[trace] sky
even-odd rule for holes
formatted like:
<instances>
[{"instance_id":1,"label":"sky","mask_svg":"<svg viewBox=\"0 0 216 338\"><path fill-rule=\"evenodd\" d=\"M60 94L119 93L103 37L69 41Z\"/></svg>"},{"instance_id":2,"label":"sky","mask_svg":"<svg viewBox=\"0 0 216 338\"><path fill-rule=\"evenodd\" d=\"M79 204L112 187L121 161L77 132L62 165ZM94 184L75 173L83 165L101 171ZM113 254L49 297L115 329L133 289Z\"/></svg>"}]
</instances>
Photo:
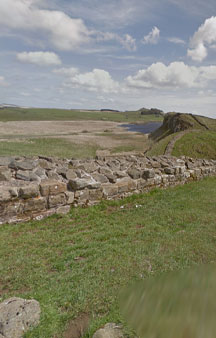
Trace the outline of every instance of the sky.
<instances>
[{"instance_id":1,"label":"sky","mask_svg":"<svg viewBox=\"0 0 216 338\"><path fill-rule=\"evenodd\" d=\"M142 107L150 108L155 107L167 112L172 111L199 114L216 118L216 4L215 0L139 0L4 0L0 0L0 103L8 103L22 106L76 109L98 109L105 108L123 110L136 110Z\"/></svg>"}]
</instances>

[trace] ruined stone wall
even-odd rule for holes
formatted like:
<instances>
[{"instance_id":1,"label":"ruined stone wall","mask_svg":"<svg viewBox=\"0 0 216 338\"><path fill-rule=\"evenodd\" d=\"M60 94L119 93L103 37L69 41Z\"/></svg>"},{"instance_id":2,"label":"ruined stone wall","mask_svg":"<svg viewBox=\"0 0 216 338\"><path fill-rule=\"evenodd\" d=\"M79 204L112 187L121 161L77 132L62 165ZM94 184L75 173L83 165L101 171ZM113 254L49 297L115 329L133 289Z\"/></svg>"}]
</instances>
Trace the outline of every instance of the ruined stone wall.
<instances>
[{"instance_id":1,"label":"ruined stone wall","mask_svg":"<svg viewBox=\"0 0 216 338\"><path fill-rule=\"evenodd\" d=\"M139 155L105 156L99 156L95 159L87 160L70 160L68 159L62 160L44 157L36 157L32 158L20 157L0 157L0 224L37 219L56 213L67 213L71 206L84 205L89 205L97 203L103 199L115 199L124 197L129 195L146 191L155 187L166 187L185 183L193 180L197 180L209 175L216 175L216 160L196 160L184 157L179 158L163 156L149 158L140 153Z\"/></svg>"}]
</instances>

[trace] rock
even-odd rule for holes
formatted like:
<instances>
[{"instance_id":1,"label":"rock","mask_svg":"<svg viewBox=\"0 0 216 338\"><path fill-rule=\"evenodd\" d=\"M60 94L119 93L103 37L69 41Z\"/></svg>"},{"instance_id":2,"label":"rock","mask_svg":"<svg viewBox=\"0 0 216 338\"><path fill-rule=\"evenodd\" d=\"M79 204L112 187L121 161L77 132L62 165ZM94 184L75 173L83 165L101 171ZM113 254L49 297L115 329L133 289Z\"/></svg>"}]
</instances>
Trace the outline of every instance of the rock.
<instances>
[{"instance_id":1,"label":"rock","mask_svg":"<svg viewBox=\"0 0 216 338\"><path fill-rule=\"evenodd\" d=\"M42 180L48 179L47 178L47 177L45 169L41 168L42 167L37 167L37 168L33 170L33 173L37 176Z\"/></svg>"},{"instance_id":2,"label":"rock","mask_svg":"<svg viewBox=\"0 0 216 338\"><path fill-rule=\"evenodd\" d=\"M10 187L3 187L5 186L1 187L0 192L0 202L5 202L10 201L10 200L12 196L11 197Z\"/></svg>"},{"instance_id":3,"label":"rock","mask_svg":"<svg viewBox=\"0 0 216 338\"><path fill-rule=\"evenodd\" d=\"M42 169L51 170L53 168L53 164L49 161L44 159L39 159L39 165Z\"/></svg>"},{"instance_id":4,"label":"rock","mask_svg":"<svg viewBox=\"0 0 216 338\"><path fill-rule=\"evenodd\" d=\"M71 190L81 190L85 188L94 189L100 188L101 184L90 178L79 178L81 179L69 180L68 184L68 188Z\"/></svg>"},{"instance_id":5,"label":"rock","mask_svg":"<svg viewBox=\"0 0 216 338\"><path fill-rule=\"evenodd\" d=\"M16 178L22 180L26 181L30 181L30 172L28 171L18 170L16 174Z\"/></svg>"},{"instance_id":6,"label":"rock","mask_svg":"<svg viewBox=\"0 0 216 338\"><path fill-rule=\"evenodd\" d=\"M98 330L94 333L93 338L123 338L124 336L122 330L122 326L120 326L114 323L108 323L102 328Z\"/></svg>"},{"instance_id":7,"label":"rock","mask_svg":"<svg viewBox=\"0 0 216 338\"><path fill-rule=\"evenodd\" d=\"M109 182L108 178L104 175L97 173L93 174L92 173L92 177L96 180L95 181L102 183L107 183Z\"/></svg>"},{"instance_id":8,"label":"rock","mask_svg":"<svg viewBox=\"0 0 216 338\"><path fill-rule=\"evenodd\" d=\"M141 176L141 171L137 169L131 169L127 171L128 175L133 179L139 179Z\"/></svg>"},{"instance_id":9,"label":"rock","mask_svg":"<svg viewBox=\"0 0 216 338\"><path fill-rule=\"evenodd\" d=\"M102 186L104 196L107 197L113 196L118 194L118 186L117 186L114 184L105 184L107 185L103 185L103 188Z\"/></svg>"},{"instance_id":10,"label":"rock","mask_svg":"<svg viewBox=\"0 0 216 338\"><path fill-rule=\"evenodd\" d=\"M169 175L173 175L175 173L175 169L174 168L166 167L165 166L164 171L165 173Z\"/></svg>"},{"instance_id":11,"label":"rock","mask_svg":"<svg viewBox=\"0 0 216 338\"><path fill-rule=\"evenodd\" d=\"M46 199L41 197L42 198L33 198L25 200L25 201L23 205L23 212L25 213L27 212L42 211L46 209L47 203Z\"/></svg>"},{"instance_id":12,"label":"rock","mask_svg":"<svg viewBox=\"0 0 216 338\"><path fill-rule=\"evenodd\" d=\"M70 170L67 170L65 175L67 180L72 180L77 178L76 172L72 169L68 169Z\"/></svg>"},{"instance_id":13,"label":"rock","mask_svg":"<svg viewBox=\"0 0 216 338\"><path fill-rule=\"evenodd\" d=\"M10 181L12 177L11 172L8 168L7 166L1 166L0 169L0 181Z\"/></svg>"},{"instance_id":14,"label":"rock","mask_svg":"<svg viewBox=\"0 0 216 338\"><path fill-rule=\"evenodd\" d=\"M57 195L51 196L49 196L48 200L48 204L49 208L51 208L61 205L65 205L66 203L66 197L64 193L62 193Z\"/></svg>"},{"instance_id":15,"label":"rock","mask_svg":"<svg viewBox=\"0 0 216 338\"><path fill-rule=\"evenodd\" d=\"M72 192L66 191L65 194L67 202L67 204L72 204L74 201L74 192Z\"/></svg>"},{"instance_id":16,"label":"rock","mask_svg":"<svg viewBox=\"0 0 216 338\"><path fill-rule=\"evenodd\" d=\"M38 197L39 195L39 186L36 184L29 184L29 185L21 187L19 191L19 196L24 199L26 199L34 197Z\"/></svg>"},{"instance_id":17,"label":"rock","mask_svg":"<svg viewBox=\"0 0 216 338\"><path fill-rule=\"evenodd\" d=\"M65 192L67 189L66 183L53 180L45 180L41 182L40 187L40 191L42 196L56 195Z\"/></svg>"},{"instance_id":18,"label":"rock","mask_svg":"<svg viewBox=\"0 0 216 338\"><path fill-rule=\"evenodd\" d=\"M27 300L19 298L14 297L6 300L0 304L0 337L7 338L19 338L23 337L23 334L28 331L32 327L39 325L40 316L41 310L40 312L40 307L39 303L35 300Z\"/></svg>"},{"instance_id":19,"label":"rock","mask_svg":"<svg viewBox=\"0 0 216 338\"><path fill-rule=\"evenodd\" d=\"M152 169L147 169L145 170L144 170L143 174L143 178L147 179L152 178L155 176L155 171Z\"/></svg>"},{"instance_id":20,"label":"rock","mask_svg":"<svg viewBox=\"0 0 216 338\"><path fill-rule=\"evenodd\" d=\"M0 166L9 166L12 161L14 161L14 158L10 157L0 157Z\"/></svg>"},{"instance_id":21,"label":"rock","mask_svg":"<svg viewBox=\"0 0 216 338\"><path fill-rule=\"evenodd\" d=\"M15 161L16 160L12 161L9 165L9 169L10 168L18 170L33 170L36 166L37 168L38 163L39 162L35 160L31 160Z\"/></svg>"}]
</instances>

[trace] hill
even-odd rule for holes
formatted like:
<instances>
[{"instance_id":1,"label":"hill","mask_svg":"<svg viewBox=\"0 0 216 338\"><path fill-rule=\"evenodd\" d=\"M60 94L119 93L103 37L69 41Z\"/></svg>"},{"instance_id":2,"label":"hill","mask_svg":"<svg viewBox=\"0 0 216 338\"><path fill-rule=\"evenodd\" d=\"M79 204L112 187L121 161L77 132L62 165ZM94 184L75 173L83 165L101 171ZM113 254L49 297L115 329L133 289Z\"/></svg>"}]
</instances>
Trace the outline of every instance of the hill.
<instances>
[{"instance_id":1,"label":"hill","mask_svg":"<svg viewBox=\"0 0 216 338\"><path fill-rule=\"evenodd\" d=\"M209 118L202 116L190 114L167 113L164 118L163 125L151 134L150 138L153 143L151 148L147 154L150 155L160 155L162 154L178 156L182 156L182 155L200 158L216 159L216 119Z\"/></svg>"}]
</instances>

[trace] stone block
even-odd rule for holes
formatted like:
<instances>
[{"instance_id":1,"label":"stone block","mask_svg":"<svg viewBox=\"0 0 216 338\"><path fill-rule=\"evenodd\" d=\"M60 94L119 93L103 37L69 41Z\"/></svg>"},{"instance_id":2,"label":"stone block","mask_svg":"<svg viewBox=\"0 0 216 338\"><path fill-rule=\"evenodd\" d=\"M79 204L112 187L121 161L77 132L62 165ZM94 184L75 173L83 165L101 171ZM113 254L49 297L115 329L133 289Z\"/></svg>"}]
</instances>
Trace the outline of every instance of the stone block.
<instances>
[{"instance_id":1,"label":"stone block","mask_svg":"<svg viewBox=\"0 0 216 338\"><path fill-rule=\"evenodd\" d=\"M12 188L3 186L0 189L0 202L6 202L11 200L12 198L12 196L10 190Z\"/></svg>"},{"instance_id":2,"label":"stone block","mask_svg":"<svg viewBox=\"0 0 216 338\"><path fill-rule=\"evenodd\" d=\"M90 178L79 178L81 179L69 180L68 185L69 190L75 191L78 190L82 190L86 188L92 189L96 189L100 188L101 184L102 183L97 182L94 180Z\"/></svg>"},{"instance_id":3,"label":"stone block","mask_svg":"<svg viewBox=\"0 0 216 338\"><path fill-rule=\"evenodd\" d=\"M109 181L107 177L106 176L99 173L94 173L96 174L92 174L92 178L93 177L95 181L102 183L108 183Z\"/></svg>"},{"instance_id":4,"label":"stone block","mask_svg":"<svg viewBox=\"0 0 216 338\"><path fill-rule=\"evenodd\" d=\"M30 172L28 171L18 170L16 173L16 178L20 180L29 181L31 180L30 176Z\"/></svg>"},{"instance_id":5,"label":"stone block","mask_svg":"<svg viewBox=\"0 0 216 338\"><path fill-rule=\"evenodd\" d=\"M142 179L137 180L137 189L142 191L143 190L147 187L147 180L140 178Z\"/></svg>"},{"instance_id":6,"label":"stone block","mask_svg":"<svg viewBox=\"0 0 216 338\"><path fill-rule=\"evenodd\" d=\"M92 201L99 201L101 200L103 196L103 192L102 189L97 189L93 190L90 190L89 193L89 200Z\"/></svg>"},{"instance_id":7,"label":"stone block","mask_svg":"<svg viewBox=\"0 0 216 338\"><path fill-rule=\"evenodd\" d=\"M107 184L102 186L103 191L103 195L106 197L109 197L114 196L118 194L118 186L115 184Z\"/></svg>"},{"instance_id":8,"label":"stone block","mask_svg":"<svg viewBox=\"0 0 216 338\"><path fill-rule=\"evenodd\" d=\"M19 197L20 197L24 199L26 199L34 197L38 197L40 193L39 192L39 186L36 184L29 184L29 185L21 187L19 190Z\"/></svg>"},{"instance_id":9,"label":"stone block","mask_svg":"<svg viewBox=\"0 0 216 338\"><path fill-rule=\"evenodd\" d=\"M66 191L65 193L67 204L72 204L74 201L74 192Z\"/></svg>"},{"instance_id":10,"label":"stone block","mask_svg":"<svg viewBox=\"0 0 216 338\"><path fill-rule=\"evenodd\" d=\"M61 206L57 208L55 212L56 214L65 215L69 213L71 207L68 205L64 205L66 206Z\"/></svg>"},{"instance_id":11,"label":"stone block","mask_svg":"<svg viewBox=\"0 0 216 338\"><path fill-rule=\"evenodd\" d=\"M83 190L79 190L75 192L74 196L75 200L79 203L84 203L88 201L89 199L89 190L87 189Z\"/></svg>"},{"instance_id":12,"label":"stone block","mask_svg":"<svg viewBox=\"0 0 216 338\"><path fill-rule=\"evenodd\" d=\"M40 183L40 191L42 196L57 195L66 191L67 189L67 185L63 182L52 180L45 180Z\"/></svg>"},{"instance_id":13,"label":"stone block","mask_svg":"<svg viewBox=\"0 0 216 338\"><path fill-rule=\"evenodd\" d=\"M41 197L42 198L34 198L25 200L25 202L23 204L23 211L24 213L28 212L41 211L46 209L47 207L47 200L45 198Z\"/></svg>"},{"instance_id":14,"label":"stone block","mask_svg":"<svg viewBox=\"0 0 216 338\"><path fill-rule=\"evenodd\" d=\"M155 175L155 171L152 169L147 169L143 171L143 176L142 177L146 179L153 178Z\"/></svg>"},{"instance_id":15,"label":"stone block","mask_svg":"<svg viewBox=\"0 0 216 338\"><path fill-rule=\"evenodd\" d=\"M31 160L25 159L27 160L19 161L15 161L17 160L12 161L9 165L9 167L13 169L25 171L26 170L32 170L37 167L38 163L38 161L36 160Z\"/></svg>"},{"instance_id":16,"label":"stone block","mask_svg":"<svg viewBox=\"0 0 216 338\"><path fill-rule=\"evenodd\" d=\"M12 161L14 161L14 158L12 157L7 157L3 156L1 157L0 158L0 166L9 166Z\"/></svg>"},{"instance_id":17,"label":"stone block","mask_svg":"<svg viewBox=\"0 0 216 338\"><path fill-rule=\"evenodd\" d=\"M142 173L143 172L137 169L131 169L127 171L128 175L133 179L139 179L141 177Z\"/></svg>"},{"instance_id":18,"label":"stone block","mask_svg":"<svg viewBox=\"0 0 216 338\"><path fill-rule=\"evenodd\" d=\"M68 169L66 172L66 176L65 174L67 180L73 180L77 178L76 172L72 169Z\"/></svg>"},{"instance_id":19,"label":"stone block","mask_svg":"<svg viewBox=\"0 0 216 338\"><path fill-rule=\"evenodd\" d=\"M49 196L48 199L48 204L49 208L51 208L61 205L65 205L66 203L66 197L64 193L61 193L61 194Z\"/></svg>"},{"instance_id":20,"label":"stone block","mask_svg":"<svg viewBox=\"0 0 216 338\"><path fill-rule=\"evenodd\" d=\"M165 174L169 175L173 175L175 173L175 169L174 168L166 167L164 169Z\"/></svg>"},{"instance_id":21,"label":"stone block","mask_svg":"<svg viewBox=\"0 0 216 338\"><path fill-rule=\"evenodd\" d=\"M8 168L9 167L4 166L0 166L0 181L10 181L12 177L11 172Z\"/></svg>"}]
</instances>

